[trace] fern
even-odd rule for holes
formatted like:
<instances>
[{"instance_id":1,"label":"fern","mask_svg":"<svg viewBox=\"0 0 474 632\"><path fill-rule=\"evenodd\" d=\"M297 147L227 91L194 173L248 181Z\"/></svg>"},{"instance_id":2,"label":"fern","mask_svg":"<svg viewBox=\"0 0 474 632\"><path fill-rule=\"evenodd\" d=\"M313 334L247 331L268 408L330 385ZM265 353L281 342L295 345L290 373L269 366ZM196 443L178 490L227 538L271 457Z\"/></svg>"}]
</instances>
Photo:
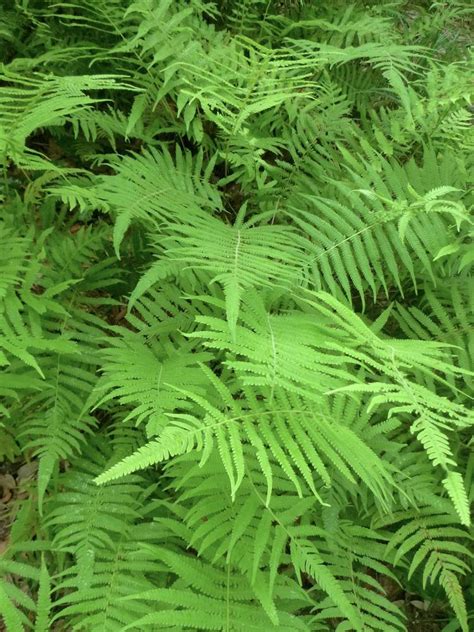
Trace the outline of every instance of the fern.
<instances>
[{"instance_id":1,"label":"fern","mask_svg":"<svg viewBox=\"0 0 474 632\"><path fill-rule=\"evenodd\" d=\"M474 498L472 440L472 94L470 37L473 12L466 2L310 2L290 0L188 0L63 0L53 3L34 0L7 3L0 19L0 164L0 628L10 631L241 630L400 632L414 628L470 631L473 622L471 505Z\"/></svg>"},{"instance_id":2,"label":"fern","mask_svg":"<svg viewBox=\"0 0 474 632\"><path fill-rule=\"evenodd\" d=\"M389 544L389 549L397 548L394 562L397 563L410 552L412 556L408 572L410 577L420 565L424 563L423 576L423 584L435 581L439 576L439 581L446 593L463 631L468 629L466 606L463 598L458 576L470 571L469 567L463 558L468 559L471 555L468 549L457 541L458 538L465 538L466 534L458 528L451 526L453 521L451 517L424 507L416 518L408 513L396 516L396 522L407 521L394 535Z\"/></svg>"},{"instance_id":3,"label":"fern","mask_svg":"<svg viewBox=\"0 0 474 632\"><path fill-rule=\"evenodd\" d=\"M2 80L11 84L8 88L3 87L0 96L0 113L2 162L10 159L30 168L47 168L47 162L36 152L27 149L26 142L31 133L44 126L58 124L64 116L70 116L99 101L86 95L85 90L110 89L116 87L123 89L126 85L117 83L116 77L87 75L82 77L29 78L23 79L5 70Z\"/></svg>"}]
</instances>

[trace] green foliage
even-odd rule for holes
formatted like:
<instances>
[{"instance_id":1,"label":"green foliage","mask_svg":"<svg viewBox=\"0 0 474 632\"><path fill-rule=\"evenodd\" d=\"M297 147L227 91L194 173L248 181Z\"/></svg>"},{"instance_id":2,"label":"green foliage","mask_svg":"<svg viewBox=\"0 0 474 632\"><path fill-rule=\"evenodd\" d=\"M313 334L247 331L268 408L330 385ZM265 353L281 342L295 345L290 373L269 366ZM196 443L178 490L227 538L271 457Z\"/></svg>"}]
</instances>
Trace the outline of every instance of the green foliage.
<instances>
[{"instance_id":1,"label":"green foliage","mask_svg":"<svg viewBox=\"0 0 474 632\"><path fill-rule=\"evenodd\" d=\"M471 503L474 499L473 417L472 154L472 60L468 46L474 11L465 2L331 2L240 0L149 0L75 1L11 0L0 17L0 167L0 459L0 626L9 632L157 630L399 632L410 629L470 632L473 626ZM1 486L5 471L15 482L13 497Z\"/></svg>"}]
</instances>

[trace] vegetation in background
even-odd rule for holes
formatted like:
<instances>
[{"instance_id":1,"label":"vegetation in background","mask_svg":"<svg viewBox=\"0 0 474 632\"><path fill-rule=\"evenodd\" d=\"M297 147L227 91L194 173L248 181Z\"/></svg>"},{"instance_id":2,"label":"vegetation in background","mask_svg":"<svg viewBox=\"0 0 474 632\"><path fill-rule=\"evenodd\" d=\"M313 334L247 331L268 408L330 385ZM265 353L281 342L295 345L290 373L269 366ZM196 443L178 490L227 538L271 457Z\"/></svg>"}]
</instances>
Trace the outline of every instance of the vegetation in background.
<instances>
[{"instance_id":1,"label":"vegetation in background","mask_svg":"<svg viewBox=\"0 0 474 632\"><path fill-rule=\"evenodd\" d=\"M470 41L474 11L468 2L301 0L65 0L4 0L0 17L0 198L0 619L6 632L82 631L87 632L215 630L225 632L468 631L474 628L470 503L474 495L472 420L474 286L470 181L474 143Z\"/></svg>"}]
</instances>

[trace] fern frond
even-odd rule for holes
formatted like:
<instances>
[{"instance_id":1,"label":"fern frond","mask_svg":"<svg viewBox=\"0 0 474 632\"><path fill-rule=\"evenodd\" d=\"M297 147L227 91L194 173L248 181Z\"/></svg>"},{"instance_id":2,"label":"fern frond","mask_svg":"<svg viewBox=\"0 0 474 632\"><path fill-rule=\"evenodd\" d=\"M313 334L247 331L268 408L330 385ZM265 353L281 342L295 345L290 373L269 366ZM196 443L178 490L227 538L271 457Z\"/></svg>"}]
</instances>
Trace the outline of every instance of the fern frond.
<instances>
[{"instance_id":1,"label":"fern frond","mask_svg":"<svg viewBox=\"0 0 474 632\"><path fill-rule=\"evenodd\" d=\"M163 146L160 151L156 149L150 149L142 155L127 156L120 160L115 160L109 165L117 171L116 175L102 177L94 188L94 196L100 200L103 208L110 209L117 215L114 230L114 246L118 257L120 245L127 230L133 220L142 220L149 230L159 232L161 223L174 220L176 206L180 207L180 212L190 220L194 217L202 215L204 211L219 209L221 205L219 194L209 182L213 161L204 167L202 153L195 158L177 148L174 156Z\"/></svg>"},{"instance_id":2,"label":"fern frond","mask_svg":"<svg viewBox=\"0 0 474 632\"><path fill-rule=\"evenodd\" d=\"M34 632L46 632L50 629L52 604L51 591L51 579L49 575L48 570L43 557L41 564L39 579L38 597L37 602L35 623Z\"/></svg>"},{"instance_id":3,"label":"fern frond","mask_svg":"<svg viewBox=\"0 0 474 632\"><path fill-rule=\"evenodd\" d=\"M470 572L470 566L466 563L467 559L472 558L472 554L466 546L460 543L459 539L467 539L467 532L453 526L453 517L437 511L430 507L419 510L418 515L402 514L397 518L395 522L406 521L393 536L388 545L389 550L396 549L395 564L406 556L410 557L409 575L413 574L422 563L424 565L423 576L423 584L439 582L445 591L463 631L468 631L468 617L459 577Z\"/></svg>"},{"instance_id":4,"label":"fern frond","mask_svg":"<svg viewBox=\"0 0 474 632\"><path fill-rule=\"evenodd\" d=\"M168 588L160 588L136 595L139 599L149 600L160 605L155 611L140 618L128 627L142 629L149 626L165 628L178 622L183 626L198 630L203 628L214 630L219 630L226 626L238 631L251 630L276 630L288 632L292 630L309 630L304 618L293 615L298 607L308 606L308 602L292 581L278 578L276 593L277 597L277 607L271 619L258 604L258 592L251 587L247 579L229 565L211 566L208 562L195 559L191 556L155 548L155 555L159 556L177 577L176 581ZM290 590L293 605L287 602ZM283 610L278 608L279 603L286 606Z\"/></svg>"},{"instance_id":5,"label":"fern frond","mask_svg":"<svg viewBox=\"0 0 474 632\"><path fill-rule=\"evenodd\" d=\"M210 283L218 282L223 288L226 302L226 313L230 331L235 334L242 294L246 288L279 287L290 287L296 284L304 264L304 253L302 240L288 227L272 225L253 226L248 222L244 222L242 214L233 227L213 218L197 219L188 225L182 224L175 224L170 227L173 237L166 254L169 258L193 269L209 271L212 276Z\"/></svg>"},{"instance_id":6,"label":"fern frond","mask_svg":"<svg viewBox=\"0 0 474 632\"><path fill-rule=\"evenodd\" d=\"M127 85L119 81L120 77L111 75L88 75L73 77L46 77L28 78L9 73L5 68L1 79L10 85L0 90L0 130L2 162L10 159L25 167L36 168L33 156L26 145L27 138L36 130L43 127L60 124L62 119L88 108L100 100L87 95L88 90L131 89Z\"/></svg>"}]
</instances>

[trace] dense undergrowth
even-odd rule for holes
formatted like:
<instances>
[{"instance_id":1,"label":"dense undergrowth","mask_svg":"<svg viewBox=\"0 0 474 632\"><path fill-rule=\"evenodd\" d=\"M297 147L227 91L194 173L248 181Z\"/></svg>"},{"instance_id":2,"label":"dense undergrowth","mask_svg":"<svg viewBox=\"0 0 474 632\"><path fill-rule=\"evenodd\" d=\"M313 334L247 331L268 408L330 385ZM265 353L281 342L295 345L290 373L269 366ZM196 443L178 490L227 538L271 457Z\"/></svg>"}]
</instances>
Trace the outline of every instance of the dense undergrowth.
<instances>
[{"instance_id":1,"label":"dense undergrowth","mask_svg":"<svg viewBox=\"0 0 474 632\"><path fill-rule=\"evenodd\" d=\"M473 146L469 44L473 13L468 2L320 2L305 0L139 0L3 1L1 16L0 150L2 163L0 233L0 617L7 632L158 630L281 631L464 631L474 629L474 601L469 504L474 492L472 441L473 263L470 178Z\"/></svg>"}]
</instances>

